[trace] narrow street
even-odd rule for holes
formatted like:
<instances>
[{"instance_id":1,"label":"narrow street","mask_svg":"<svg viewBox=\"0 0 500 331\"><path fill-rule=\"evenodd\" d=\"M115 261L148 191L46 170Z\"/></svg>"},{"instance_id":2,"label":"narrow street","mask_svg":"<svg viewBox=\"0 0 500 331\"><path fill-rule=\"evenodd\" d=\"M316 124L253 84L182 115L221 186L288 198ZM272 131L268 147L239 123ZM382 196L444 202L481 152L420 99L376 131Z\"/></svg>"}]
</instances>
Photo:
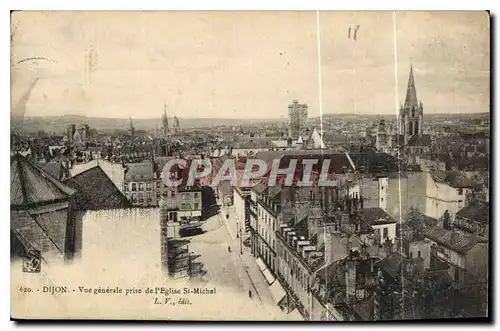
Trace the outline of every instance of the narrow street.
<instances>
[{"instance_id":1,"label":"narrow street","mask_svg":"<svg viewBox=\"0 0 500 331\"><path fill-rule=\"evenodd\" d=\"M277 314L282 315L283 319L287 319L287 315L279 309L274 302L267 283L250 252L248 247L242 246L240 255L240 240L237 236L236 220L231 216L235 214L229 210L230 216L227 220L225 216L228 209L222 208L221 213L210 217L202 227L203 233L187 237L190 241L190 251L200 256L196 259L196 262L202 262L207 273L205 277L208 282L216 286L228 287L237 292L247 296L250 290L253 296L247 300L251 300L256 304L265 305L271 309L275 309ZM230 246L231 252L227 251Z\"/></svg>"}]
</instances>

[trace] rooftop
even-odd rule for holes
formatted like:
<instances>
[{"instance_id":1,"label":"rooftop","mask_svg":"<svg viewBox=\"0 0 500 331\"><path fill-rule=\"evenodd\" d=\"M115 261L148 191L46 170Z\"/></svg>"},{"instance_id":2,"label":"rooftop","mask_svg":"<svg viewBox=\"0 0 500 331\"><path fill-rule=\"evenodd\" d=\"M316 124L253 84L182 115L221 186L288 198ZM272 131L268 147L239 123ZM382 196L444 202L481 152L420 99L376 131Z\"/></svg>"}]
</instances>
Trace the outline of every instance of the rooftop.
<instances>
[{"instance_id":1,"label":"rooftop","mask_svg":"<svg viewBox=\"0 0 500 331\"><path fill-rule=\"evenodd\" d=\"M444 171L436 170L431 172L431 175L434 181L437 183L447 184L448 185L455 188L473 188L479 186L474 181L468 178L463 174L457 171Z\"/></svg>"},{"instance_id":2,"label":"rooftop","mask_svg":"<svg viewBox=\"0 0 500 331\"><path fill-rule=\"evenodd\" d=\"M489 224L489 219L490 207L488 202L479 200L474 200L468 205L457 212L456 217L464 218L484 224Z\"/></svg>"},{"instance_id":3,"label":"rooftop","mask_svg":"<svg viewBox=\"0 0 500 331\"><path fill-rule=\"evenodd\" d=\"M77 190L76 195L76 209L81 210L96 210L115 209L131 207L131 205L129 201L106 174L100 166L95 166L65 181L65 184Z\"/></svg>"},{"instance_id":4,"label":"rooftop","mask_svg":"<svg viewBox=\"0 0 500 331\"><path fill-rule=\"evenodd\" d=\"M41 203L57 202L63 200L68 200L75 191L33 164L20 154L15 154L11 159L11 192L10 196L11 206L21 206L43 204Z\"/></svg>"},{"instance_id":5,"label":"rooftop","mask_svg":"<svg viewBox=\"0 0 500 331\"><path fill-rule=\"evenodd\" d=\"M389 224L396 223L396 220L393 218L386 212L383 209L376 207L372 208L365 208L358 210L359 216L368 224L374 226L372 225L376 225Z\"/></svg>"},{"instance_id":6,"label":"rooftop","mask_svg":"<svg viewBox=\"0 0 500 331\"><path fill-rule=\"evenodd\" d=\"M434 227L426 232L425 236L430 239L441 245L454 251L464 255L468 253L473 247L480 243L487 243L487 240L473 235L466 235L456 232L439 227Z\"/></svg>"}]
</instances>

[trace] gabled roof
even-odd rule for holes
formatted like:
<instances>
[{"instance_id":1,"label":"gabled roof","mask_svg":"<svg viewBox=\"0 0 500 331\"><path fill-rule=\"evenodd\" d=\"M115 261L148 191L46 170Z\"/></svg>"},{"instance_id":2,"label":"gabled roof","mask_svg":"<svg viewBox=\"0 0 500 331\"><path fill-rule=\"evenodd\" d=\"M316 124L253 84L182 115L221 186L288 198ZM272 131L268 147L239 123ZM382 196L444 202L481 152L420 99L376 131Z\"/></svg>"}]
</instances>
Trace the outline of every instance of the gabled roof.
<instances>
[{"instance_id":1,"label":"gabled roof","mask_svg":"<svg viewBox=\"0 0 500 331\"><path fill-rule=\"evenodd\" d=\"M372 208L365 208L358 210L359 216L368 224L374 226L372 225L376 225L389 224L396 223L396 220L393 218L386 212L383 209L376 207Z\"/></svg>"},{"instance_id":2,"label":"gabled roof","mask_svg":"<svg viewBox=\"0 0 500 331\"><path fill-rule=\"evenodd\" d=\"M425 232L425 237L426 237L443 246L461 254L466 254L475 246L480 243L487 243L487 240L473 235L466 235L456 232L439 227L435 227Z\"/></svg>"},{"instance_id":3,"label":"gabled roof","mask_svg":"<svg viewBox=\"0 0 500 331\"><path fill-rule=\"evenodd\" d=\"M490 208L489 203L485 201L475 200L468 205L457 212L456 217L466 218L472 221L476 221L483 224L488 224L489 220L489 216Z\"/></svg>"},{"instance_id":4,"label":"gabled roof","mask_svg":"<svg viewBox=\"0 0 500 331\"><path fill-rule=\"evenodd\" d=\"M15 154L11 159L10 169L11 175L11 190L10 195L11 203L11 207L25 207L29 205L34 205L60 201L63 200L69 200L75 191L39 168L30 162L20 154Z\"/></svg>"},{"instance_id":5,"label":"gabled roof","mask_svg":"<svg viewBox=\"0 0 500 331\"><path fill-rule=\"evenodd\" d=\"M327 147L323 140L322 134L320 134L316 128L314 128L309 139L308 138L307 148L310 149L322 149L327 148Z\"/></svg>"},{"instance_id":6,"label":"gabled roof","mask_svg":"<svg viewBox=\"0 0 500 331\"><path fill-rule=\"evenodd\" d=\"M65 181L65 184L77 190L76 197L76 210L94 210L115 209L131 207L131 204L128 200L101 168L100 166L95 166Z\"/></svg>"}]
</instances>

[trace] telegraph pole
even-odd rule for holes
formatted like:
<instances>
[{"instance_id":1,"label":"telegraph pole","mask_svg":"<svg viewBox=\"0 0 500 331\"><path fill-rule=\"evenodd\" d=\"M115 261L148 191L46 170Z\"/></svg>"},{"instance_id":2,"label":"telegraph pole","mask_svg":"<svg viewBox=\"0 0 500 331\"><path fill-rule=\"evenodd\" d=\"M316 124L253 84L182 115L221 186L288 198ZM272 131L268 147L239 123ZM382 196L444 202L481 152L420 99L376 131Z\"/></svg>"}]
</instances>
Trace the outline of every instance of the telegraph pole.
<instances>
[{"instance_id":1,"label":"telegraph pole","mask_svg":"<svg viewBox=\"0 0 500 331\"><path fill-rule=\"evenodd\" d=\"M240 255L244 254L242 252L242 242L241 231L241 227L238 228L239 233L239 237L240 249Z\"/></svg>"}]
</instances>

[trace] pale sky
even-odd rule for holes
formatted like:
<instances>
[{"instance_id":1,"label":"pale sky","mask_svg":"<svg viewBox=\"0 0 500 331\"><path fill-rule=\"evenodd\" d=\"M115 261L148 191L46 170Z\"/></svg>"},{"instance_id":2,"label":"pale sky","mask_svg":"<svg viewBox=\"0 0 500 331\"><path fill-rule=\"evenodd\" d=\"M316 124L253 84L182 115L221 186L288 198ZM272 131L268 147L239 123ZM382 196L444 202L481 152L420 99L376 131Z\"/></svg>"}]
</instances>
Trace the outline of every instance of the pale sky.
<instances>
[{"instance_id":1,"label":"pale sky","mask_svg":"<svg viewBox=\"0 0 500 331\"><path fill-rule=\"evenodd\" d=\"M42 61L19 63L13 71L12 97L14 105L36 77L40 77L27 103L26 116L78 114L87 116L148 118L161 117L166 101L168 115L181 117L272 118L287 117L287 106L295 99L310 105L310 116L320 115L318 57L318 40L316 12L18 12L12 16L13 25L17 24L13 49L14 64L27 57L40 56L57 62ZM320 34L323 113L396 114L396 100L404 102L410 64L413 65L418 99L423 102L424 113L449 112L489 112L489 73L490 53L489 18L485 12L396 12L396 43L395 43L392 12L320 12ZM90 81L85 79L85 54L91 47L98 56ZM348 38L348 29L358 26L357 41ZM395 44L397 45L397 97L395 87Z\"/></svg>"}]
</instances>

